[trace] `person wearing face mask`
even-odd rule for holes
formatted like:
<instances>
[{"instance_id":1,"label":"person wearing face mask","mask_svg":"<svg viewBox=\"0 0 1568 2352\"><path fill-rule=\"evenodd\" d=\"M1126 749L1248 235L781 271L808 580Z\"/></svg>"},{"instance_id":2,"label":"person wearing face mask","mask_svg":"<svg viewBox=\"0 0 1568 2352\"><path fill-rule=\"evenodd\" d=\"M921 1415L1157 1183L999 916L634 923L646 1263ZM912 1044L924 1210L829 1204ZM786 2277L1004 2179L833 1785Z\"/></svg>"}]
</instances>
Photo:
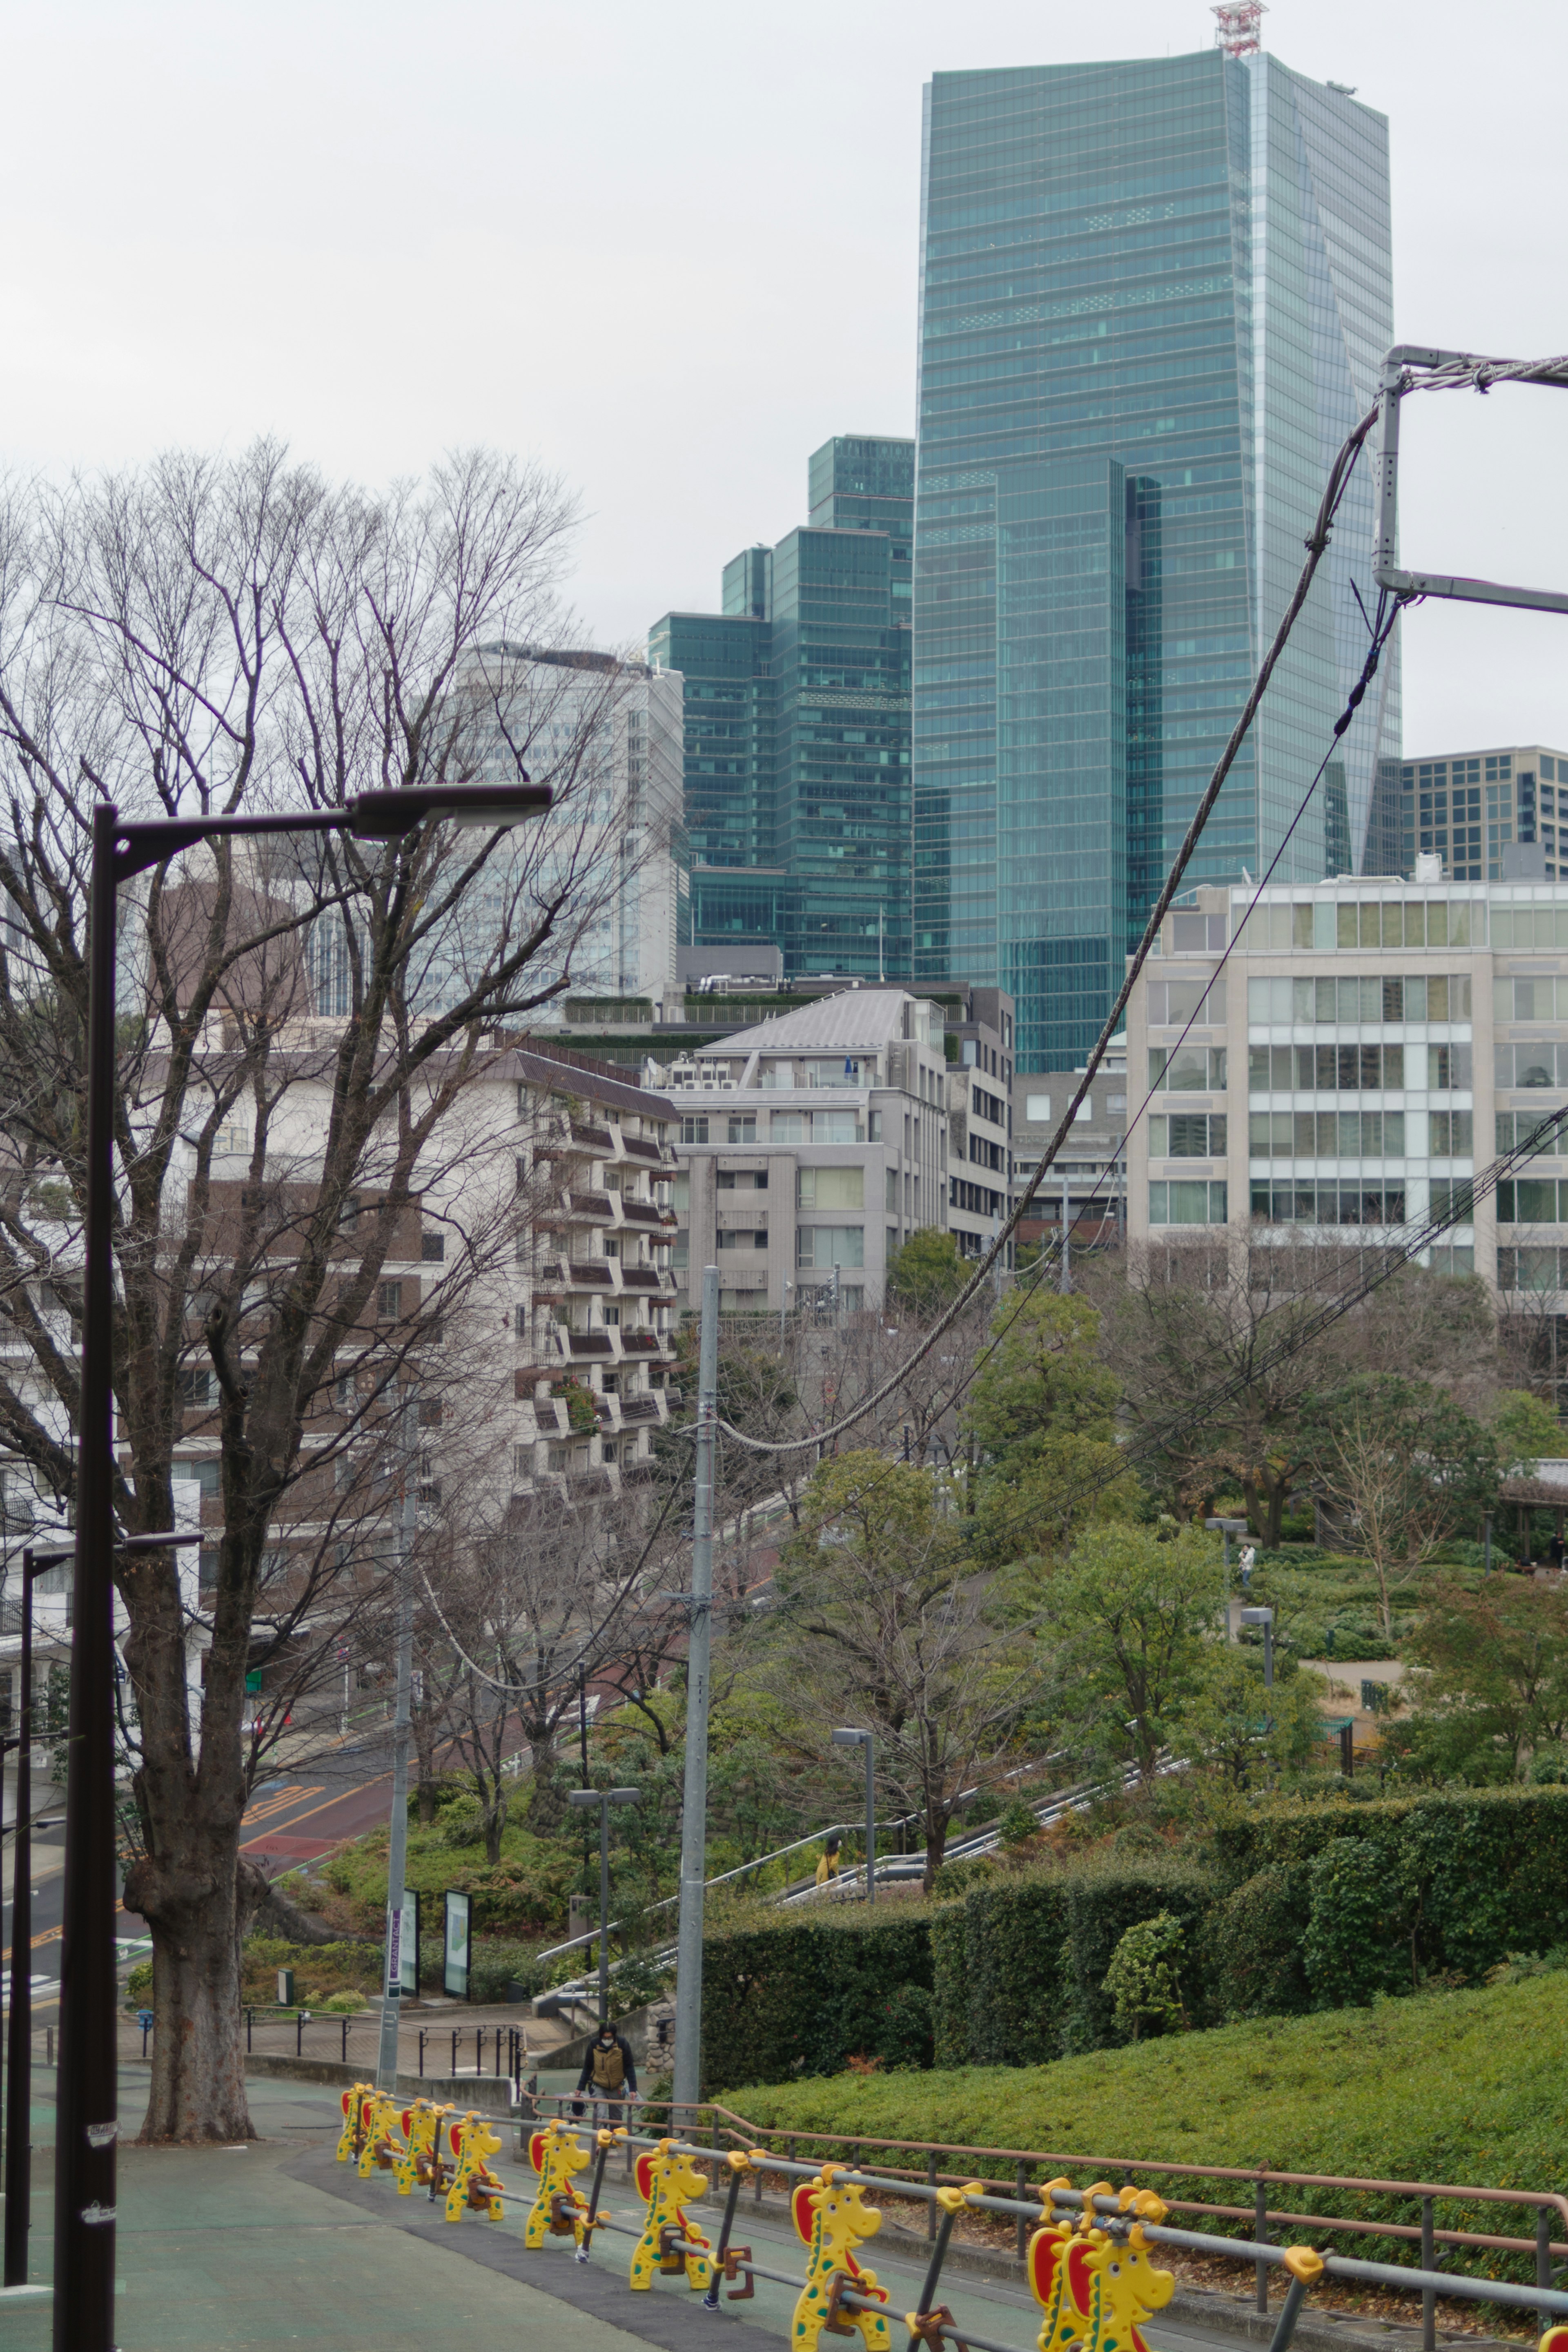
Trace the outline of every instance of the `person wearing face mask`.
<instances>
[{"instance_id":1,"label":"person wearing face mask","mask_svg":"<svg viewBox=\"0 0 1568 2352\"><path fill-rule=\"evenodd\" d=\"M638 2095L634 2060L627 2041L618 2034L613 2024L607 2020L601 2023L586 2056L577 2087L579 2096L591 2090L596 2106L601 2102L605 2105L604 2121L612 2127L623 2120L623 2103Z\"/></svg>"}]
</instances>

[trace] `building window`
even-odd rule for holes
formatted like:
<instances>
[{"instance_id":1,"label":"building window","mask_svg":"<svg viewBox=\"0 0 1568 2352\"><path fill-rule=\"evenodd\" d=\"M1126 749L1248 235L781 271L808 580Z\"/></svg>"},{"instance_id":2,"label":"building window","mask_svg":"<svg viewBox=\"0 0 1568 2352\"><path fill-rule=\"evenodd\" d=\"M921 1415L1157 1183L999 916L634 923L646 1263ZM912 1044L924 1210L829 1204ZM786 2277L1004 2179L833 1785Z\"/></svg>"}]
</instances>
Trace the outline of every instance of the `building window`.
<instances>
[{"instance_id":1,"label":"building window","mask_svg":"<svg viewBox=\"0 0 1568 2352\"><path fill-rule=\"evenodd\" d=\"M214 1376L209 1369L182 1369L177 1375L177 1391L180 1405L186 1410L206 1409L214 1402Z\"/></svg>"},{"instance_id":2,"label":"building window","mask_svg":"<svg viewBox=\"0 0 1568 2352\"><path fill-rule=\"evenodd\" d=\"M399 1319L402 1310L402 1284L396 1281L389 1281L379 1284L377 1309L378 1319L384 1321Z\"/></svg>"},{"instance_id":3,"label":"building window","mask_svg":"<svg viewBox=\"0 0 1568 2352\"><path fill-rule=\"evenodd\" d=\"M1406 1150L1406 1113L1383 1111L1264 1112L1249 1114L1249 1154L1251 1159L1318 1159L1403 1158ZM1469 1120L1470 1114L1455 1115Z\"/></svg>"},{"instance_id":4,"label":"building window","mask_svg":"<svg viewBox=\"0 0 1568 2352\"><path fill-rule=\"evenodd\" d=\"M1474 1149L1473 1111L1435 1111L1430 1114L1429 1133L1429 1150L1432 1157L1471 1157Z\"/></svg>"},{"instance_id":5,"label":"building window","mask_svg":"<svg viewBox=\"0 0 1568 2352\"><path fill-rule=\"evenodd\" d=\"M1178 1158L1206 1159L1222 1157L1227 1150L1227 1115L1186 1114L1151 1118L1149 1149L1152 1158Z\"/></svg>"},{"instance_id":6,"label":"building window","mask_svg":"<svg viewBox=\"0 0 1568 2352\"><path fill-rule=\"evenodd\" d=\"M513 1475L515 1480L531 1478L534 1473L535 1448L532 1443L517 1443L513 1448Z\"/></svg>"},{"instance_id":7,"label":"building window","mask_svg":"<svg viewBox=\"0 0 1568 2352\"><path fill-rule=\"evenodd\" d=\"M1385 1227L1402 1225L1406 1221L1406 1193L1404 1185L1367 1186L1357 1181L1296 1181L1292 1182L1253 1182L1250 1187L1250 1213L1255 1223ZM1439 1187L1433 1186L1434 1206Z\"/></svg>"},{"instance_id":8,"label":"building window","mask_svg":"<svg viewBox=\"0 0 1568 2352\"><path fill-rule=\"evenodd\" d=\"M737 1116L734 1114L727 1118L727 1140L731 1145L755 1143L758 1136L758 1122L755 1115Z\"/></svg>"},{"instance_id":9,"label":"building window","mask_svg":"<svg viewBox=\"0 0 1568 2352\"><path fill-rule=\"evenodd\" d=\"M1149 1048L1149 1085L1153 1091L1223 1091L1227 1084L1227 1048L1187 1045L1175 1048L1156 1047Z\"/></svg>"},{"instance_id":10,"label":"building window","mask_svg":"<svg viewBox=\"0 0 1568 2352\"><path fill-rule=\"evenodd\" d=\"M721 1230L716 1236L717 1247L720 1252L737 1249L766 1249L768 1241L767 1231L746 1230L742 1231Z\"/></svg>"},{"instance_id":11,"label":"building window","mask_svg":"<svg viewBox=\"0 0 1568 2352\"><path fill-rule=\"evenodd\" d=\"M444 1234L440 1232L426 1232L422 1234L421 1253L422 1262L438 1264L444 1262Z\"/></svg>"},{"instance_id":12,"label":"building window","mask_svg":"<svg viewBox=\"0 0 1568 2352\"><path fill-rule=\"evenodd\" d=\"M1044 1122L1049 1120L1051 1115L1051 1096L1048 1093L1030 1093L1026 1095L1026 1118L1031 1122Z\"/></svg>"},{"instance_id":13,"label":"building window","mask_svg":"<svg viewBox=\"0 0 1568 2352\"><path fill-rule=\"evenodd\" d=\"M1208 1025L1221 1025L1226 1020L1226 987L1223 974L1210 983L1207 974L1155 981L1149 982L1147 995L1147 1019L1150 1025L1183 1025L1195 1022Z\"/></svg>"},{"instance_id":14,"label":"building window","mask_svg":"<svg viewBox=\"0 0 1568 2352\"><path fill-rule=\"evenodd\" d=\"M1568 1084L1568 1045L1533 1044L1514 1045L1497 1045L1494 1049L1495 1083L1499 1087L1543 1088ZM1443 1053L1466 1055L1465 1075L1441 1082L1433 1075L1428 1081L1434 1088L1441 1083L1463 1087L1469 1084L1468 1048L1428 1048L1429 1060L1436 1066L1435 1057Z\"/></svg>"},{"instance_id":15,"label":"building window","mask_svg":"<svg viewBox=\"0 0 1568 2352\"><path fill-rule=\"evenodd\" d=\"M1188 1225L1224 1224L1227 1221L1227 1185L1224 1181L1154 1181L1149 1184L1149 1221L1151 1225L1184 1224Z\"/></svg>"},{"instance_id":16,"label":"building window","mask_svg":"<svg viewBox=\"0 0 1568 2352\"><path fill-rule=\"evenodd\" d=\"M707 1117L704 1116L687 1116L681 1118L681 1141L685 1144L706 1143L709 1139Z\"/></svg>"},{"instance_id":17,"label":"building window","mask_svg":"<svg viewBox=\"0 0 1568 2352\"><path fill-rule=\"evenodd\" d=\"M864 1206L864 1168L857 1165L847 1167L804 1167L798 1170L798 1205L803 1209L831 1210L862 1210Z\"/></svg>"},{"instance_id":18,"label":"building window","mask_svg":"<svg viewBox=\"0 0 1568 2352\"><path fill-rule=\"evenodd\" d=\"M834 1267L863 1267L864 1226L840 1227L801 1226L797 1231L797 1265L801 1268L829 1270Z\"/></svg>"},{"instance_id":19,"label":"building window","mask_svg":"<svg viewBox=\"0 0 1568 2352\"><path fill-rule=\"evenodd\" d=\"M172 1475L174 1480L193 1482L198 1485L204 1500L217 1497L221 1491L221 1465L217 1456L209 1456L193 1459L175 1460L172 1465Z\"/></svg>"},{"instance_id":20,"label":"building window","mask_svg":"<svg viewBox=\"0 0 1568 2352\"><path fill-rule=\"evenodd\" d=\"M439 1400L421 1401L416 1403L416 1424L422 1428L440 1428L443 1424L443 1402Z\"/></svg>"}]
</instances>

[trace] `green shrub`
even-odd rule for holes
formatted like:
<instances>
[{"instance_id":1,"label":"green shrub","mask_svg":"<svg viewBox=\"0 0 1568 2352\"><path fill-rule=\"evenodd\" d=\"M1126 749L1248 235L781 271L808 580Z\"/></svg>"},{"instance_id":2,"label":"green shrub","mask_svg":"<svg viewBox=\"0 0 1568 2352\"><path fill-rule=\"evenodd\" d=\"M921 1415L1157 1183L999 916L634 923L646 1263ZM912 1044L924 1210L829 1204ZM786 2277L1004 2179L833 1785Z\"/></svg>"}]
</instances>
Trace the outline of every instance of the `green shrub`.
<instances>
[{"instance_id":1,"label":"green shrub","mask_svg":"<svg viewBox=\"0 0 1568 2352\"><path fill-rule=\"evenodd\" d=\"M1205 1924L1205 1937L1209 1954L1212 2000L1217 2015L1226 2022L1256 2016L1304 2013L1313 2003L1302 1957L1309 1898L1305 1874L1275 1864L1260 1871L1214 1907Z\"/></svg>"},{"instance_id":2,"label":"green shrub","mask_svg":"<svg viewBox=\"0 0 1568 2352\"><path fill-rule=\"evenodd\" d=\"M998 1832L1003 1846L1011 1846L1026 1843L1036 1835L1040 1829L1040 1822L1032 1808L1020 1798L1013 1798L1003 1810L998 1819Z\"/></svg>"},{"instance_id":3,"label":"green shrub","mask_svg":"<svg viewBox=\"0 0 1568 2352\"><path fill-rule=\"evenodd\" d=\"M1215 1827L1211 1840L1224 1885L1229 1889L1274 1864L1299 1874L1337 1840L1360 1841L1375 1845L1378 1855L1358 1880L1360 1902L1375 1899L1377 1918L1392 1922L1396 1895L1402 1925L1385 1933L1405 1937L1403 1965L1375 1969L1406 1990L1411 1985L1411 1943L1416 1971L1439 1969L1479 1979L1511 1950L1545 1950L1568 1940L1568 1787L1512 1787L1492 1790L1469 1789L1360 1802L1342 1797L1326 1802L1283 1800L1236 1813ZM1328 1916L1343 1900L1325 1879L1323 1939L1329 1936ZM1321 1984L1338 1980L1325 1942L1320 1960ZM1343 1906L1351 1904L1351 1880L1341 1871Z\"/></svg>"},{"instance_id":4,"label":"green shrub","mask_svg":"<svg viewBox=\"0 0 1568 2352\"><path fill-rule=\"evenodd\" d=\"M361 1990L347 1990L331 1994L320 2006L324 2011L333 2013L351 2013L367 2008L367 1999Z\"/></svg>"},{"instance_id":5,"label":"green shrub","mask_svg":"<svg viewBox=\"0 0 1568 2352\"><path fill-rule=\"evenodd\" d=\"M1193 2023L1210 2022L1202 1923L1217 1892L1212 1878L1179 1855L1164 1861L1151 1854L1101 1864L1090 1864L1065 1876L1069 1983L1062 2018L1061 2046L1067 2053L1105 2047L1130 2039L1130 2030L1118 2023L1113 1999L1104 1987L1115 1949L1129 1928L1164 1911L1180 1924L1196 1958L1190 1970L1189 2008Z\"/></svg>"},{"instance_id":6,"label":"green shrub","mask_svg":"<svg viewBox=\"0 0 1568 2352\"><path fill-rule=\"evenodd\" d=\"M1185 2026L1189 2022L1181 1980L1187 1959L1187 1937L1182 1924L1171 1913L1163 1911L1129 1927L1118 1943L1104 1980L1103 1990L1112 1997L1116 2021L1135 2041L1151 2025L1157 2031Z\"/></svg>"},{"instance_id":7,"label":"green shrub","mask_svg":"<svg viewBox=\"0 0 1568 2352\"><path fill-rule=\"evenodd\" d=\"M153 1963L150 1958L132 1965L126 1980L125 1996L130 2002L144 2004L152 1994L153 1980Z\"/></svg>"},{"instance_id":8,"label":"green shrub","mask_svg":"<svg viewBox=\"0 0 1568 2352\"><path fill-rule=\"evenodd\" d=\"M1365 2003L1376 1994L1413 1990L1413 1967L1406 1937L1409 1923L1408 1906L1383 1841L1341 1838L1331 1841L1313 1859L1310 1867L1310 1908L1302 1952L1306 1976L1321 2006L1336 2007Z\"/></svg>"},{"instance_id":9,"label":"green shrub","mask_svg":"<svg viewBox=\"0 0 1568 2352\"><path fill-rule=\"evenodd\" d=\"M840 2071L850 2055L864 2053L907 2064L911 2035L910 1987L930 1996L932 1978L929 1914L901 1903L890 1916L845 1908L805 1919L779 1920L777 1913L722 1929L705 1939L704 2090L714 2095L733 2086ZM927 2011L921 2032L929 2039L933 2021Z\"/></svg>"},{"instance_id":10,"label":"green shrub","mask_svg":"<svg viewBox=\"0 0 1568 2352\"><path fill-rule=\"evenodd\" d=\"M1060 1870L1016 1878L997 1877L970 1890L962 1906L936 1914L932 1937L936 2047L938 2063L1028 2064L1060 2054L1065 1979L1063 1961L1067 1922L1063 1876Z\"/></svg>"},{"instance_id":11,"label":"green shrub","mask_svg":"<svg viewBox=\"0 0 1568 2352\"><path fill-rule=\"evenodd\" d=\"M896 1987L882 2002L876 2033L876 2051L889 2067L896 2069L928 2068L932 2064L934 2034L934 2002L931 1990L915 1982Z\"/></svg>"}]
</instances>

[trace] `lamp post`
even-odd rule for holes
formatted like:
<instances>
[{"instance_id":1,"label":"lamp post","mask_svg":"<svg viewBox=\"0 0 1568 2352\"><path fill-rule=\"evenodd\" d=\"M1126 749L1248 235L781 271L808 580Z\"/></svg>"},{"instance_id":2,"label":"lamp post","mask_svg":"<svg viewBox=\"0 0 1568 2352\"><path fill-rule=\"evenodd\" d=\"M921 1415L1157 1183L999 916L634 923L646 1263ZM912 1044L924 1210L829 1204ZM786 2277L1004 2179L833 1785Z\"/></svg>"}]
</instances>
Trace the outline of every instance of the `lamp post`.
<instances>
[{"instance_id":1,"label":"lamp post","mask_svg":"<svg viewBox=\"0 0 1568 2352\"><path fill-rule=\"evenodd\" d=\"M31 1890L30 1885L33 1586L37 1577L71 1559L69 1548L27 1548L22 1552L21 1636L15 1742L17 1755L16 1818L14 1836L10 1993L7 2060L9 2073L5 2115L5 2197L3 2283L7 2287L26 2284L30 2190Z\"/></svg>"},{"instance_id":2,"label":"lamp post","mask_svg":"<svg viewBox=\"0 0 1568 2352\"><path fill-rule=\"evenodd\" d=\"M498 827L549 810L552 794L524 781L520 786L442 785L369 791L335 810L127 820L108 802L94 807L88 929L87 1129L83 1329L66 1824L54 2247L54 2352L111 2352L113 2342L117 2082L114 1958L113 1551L113 1135L116 1087L116 893L120 883L203 840L240 835L346 832L363 841L399 841L430 817ZM172 1537L132 1539L144 1550L168 1548Z\"/></svg>"},{"instance_id":3,"label":"lamp post","mask_svg":"<svg viewBox=\"0 0 1568 2352\"><path fill-rule=\"evenodd\" d=\"M875 1822L874 1741L869 1730L845 1727L834 1729L831 1735L832 1745L847 1748L862 1747L864 1751L865 1777L865 1859L868 1903L874 1901Z\"/></svg>"},{"instance_id":4,"label":"lamp post","mask_svg":"<svg viewBox=\"0 0 1568 2352\"><path fill-rule=\"evenodd\" d=\"M1257 1625L1262 1627L1264 1645L1264 1682L1266 1691L1271 1693L1274 1682L1273 1633L1274 1612L1272 1607L1258 1606L1242 1609L1239 1613L1241 1625ZM1266 1730L1272 1730L1271 1708L1266 1712Z\"/></svg>"},{"instance_id":5,"label":"lamp post","mask_svg":"<svg viewBox=\"0 0 1568 2352\"><path fill-rule=\"evenodd\" d=\"M580 1809L597 1807L599 1821L600 1877L599 2019L601 2027L609 2021L608 1930L610 1895L607 1828L607 1810L610 1805L631 1806L640 1805L640 1791L633 1788L620 1788L603 1791L585 1788L568 1792L568 1804Z\"/></svg>"},{"instance_id":6,"label":"lamp post","mask_svg":"<svg viewBox=\"0 0 1568 2352\"><path fill-rule=\"evenodd\" d=\"M1221 1532L1224 1562L1226 1632L1229 1639L1230 1568L1229 1540L1232 1534L1240 1535L1247 1532L1249 1522L1244 1518L1223 1517L1207 1517L1204 1524L1208 1530Z\"/></svg>"}]
</instances>

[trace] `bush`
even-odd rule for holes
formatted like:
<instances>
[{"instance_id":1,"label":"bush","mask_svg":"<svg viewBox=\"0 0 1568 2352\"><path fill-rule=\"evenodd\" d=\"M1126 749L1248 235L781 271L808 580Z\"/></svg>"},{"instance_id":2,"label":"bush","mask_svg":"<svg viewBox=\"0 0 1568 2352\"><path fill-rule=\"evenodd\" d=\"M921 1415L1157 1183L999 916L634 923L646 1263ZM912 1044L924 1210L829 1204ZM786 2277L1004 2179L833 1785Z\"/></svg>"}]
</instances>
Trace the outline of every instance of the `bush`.
<instances>
[{"instance_id":1,"label":"bush","mask_svg":"<svg viewBox=\"0 0 1568 2352\"><path fill-rule=\"evenodd\" d=\"M996 1877L970 1891L962 1906L936 1914L932 1929L935 2041L938 2063L1030 2064L1059 2054L1065 1982L1063 1961L1067 1921L1063 1875L1056 1870L1015 1879Z\"/></svg>"},{"instance_id":2,"label":"bush","mask_svg":"<svg viewBox=\"0 0 1568 2352\"><path fill-rule=\"evenodd\" d=\"M918 1983L907 1983L895 1988L883 2002L877 2029L877 2052L893 2069L929 2068L932 2063L934 2036L934 2002L931 1990Z\"/></svg>"},{"instance_id":3,"label":"bush","mask_svg":"<svg viewBox=\"0 0 1568 2352\"><path fill-rule=\"evenodd\" d=\"M1109 1864L1090 1863L1066 1877L1067 1946L1071 1979L1062 2020L1061 2046L1067 2053L1106 2047L1131 2039L1130 2030L1120 2024L1105 1981L1117 1947L1129 1928L1163 1912L1170 1914L1183 1928L1195 1958L1189 1971L1188 2005L1193 2023L1210 2022L1210 2004L1207 1994L1203 1923L1217 1891L1210 1876L1178 1856L1163 1862L1151 1854Z\"/></svg>"},{"instance_id":4,"label":"bush","mask_svg":"<svg viewBox=\"0 0 1568 2352\"><path fill-rule=\"evenodd\" d=\"M1379 1962L1375 1970L1407 1990L1411 1982L1410 1935L1415 1937L1415 1966L1479 1979L1511 1950L1546 1950L1568 1940L1568 1787L1515 1787L1435 1793L1371 1802L1282 1801L1236 1814L1215 1827L1213 1846L1228 1889L1275 1864L1304 1878L1314 1859L1339 1840L1371 1843L1376 1855L1354 1883L1383 1921L1392 1923L1396 1893L1401 1926L1380 1931L1405 1938L1400 1967ZM1325 1938L1329 1916L1349 1916L1353 1884L1343 1859L1322 1882ZM1325 1946L1319 1964L1325 1987L1334 1971Z\"/></svg>"},{"instance_id":5,"label":"bush","mask_svg":"<svg viewBox=\"0 0 1568 2352\"><path fill-rule=\"evenodd\" d=\"M125 1989L125 1998L133 2004L144 2004L151 1996L153 1983L153 1963L150 1958L133 1965L128 1974Z\"/></svg>"},{"instance_id":6,"label":"bush","mask_svg":"<svg viewBox=\"0 0 1568 2352\"><path fill-rule=\"evenodd\" d=\"M1258 2016L1303 2013L1312 2003L1302 1957L1309 1895L1302 1874L1274 1864L1259 1872L1213 1908L1206 1924L1206 1940L1210 1951L1211 1991L1216 2014L1226 2022Z\"/></svg>"},{"instance_id":7,"label":"bush","mask_svg":"<svg viewBox=\"0 0 1568 2352\"><path fill-rule=\"evenodd\" d=\"M347 1990L331 1995L320 2005L322 2011L329 2013L352 2013L362 2010L368 2006L364 1992L354 1990Z\"/></svg>"},{"instance_id":8,"label":"bush","mask_svg":"<svg viewBox=\"0 0 1568 2352\"><path fill-rule=\"evenodd\" d=\"M1004 1846L1013 1846L1026 1843L1038 1834L1040 1824L1032 1808L1020 1798L1014 1798L1000 1813L998 1832Z\"/></svg>"},{"instance_id":9,"label":"bush","mask_svg":"<svg viewBox=\"0 0 1568 2352\"><path fill-rule=\"evenodd\" d=\"M1306 1976L1322 2007L1365 2004L1376 1994L1414 1989L1414 1967L1405 1942L1409 1909L1390 1864L1393 1859L1382 1841L1335 1838L1314 1857L1310 1868L1310 1908L1302 1954Z\"/></svg>"},{"instance_id":10,"label":"bush","mask_svg":"<svg viewBox=\"0 0 1568 2352\"><path fill-rule=\"evenodd\" d=\"M1116 2020L1136 2041L1146 2025L1161 2031L1168 2027L1184 2027L1189 2022L1180 1979L1187 1959L1186 1935L1180 1922L1171 1913L1163 1911L1128 1929L1118 1943L1103 1987L1113 2000Z\"/></svg>"},{"instance_id":11,"label":"bush","mask_svg":"<svg viewBox=\"0 0 1568 2352\"><path fill-rule=\"evenodd\" d=\"M737 2085L838 2072L850 2055L879 2056L894 2064L907 2064L916 2021L911 1989L931 1998L932 1974L929 1914L901 1903L891 1918L859 1910L780 1923L776 1914L721 1930L705 1939L704 2090L709 2095ZM922 2046L929 2045L933 2021L929 2007L918 2023Z\"/></svg>"}]
</instances>

